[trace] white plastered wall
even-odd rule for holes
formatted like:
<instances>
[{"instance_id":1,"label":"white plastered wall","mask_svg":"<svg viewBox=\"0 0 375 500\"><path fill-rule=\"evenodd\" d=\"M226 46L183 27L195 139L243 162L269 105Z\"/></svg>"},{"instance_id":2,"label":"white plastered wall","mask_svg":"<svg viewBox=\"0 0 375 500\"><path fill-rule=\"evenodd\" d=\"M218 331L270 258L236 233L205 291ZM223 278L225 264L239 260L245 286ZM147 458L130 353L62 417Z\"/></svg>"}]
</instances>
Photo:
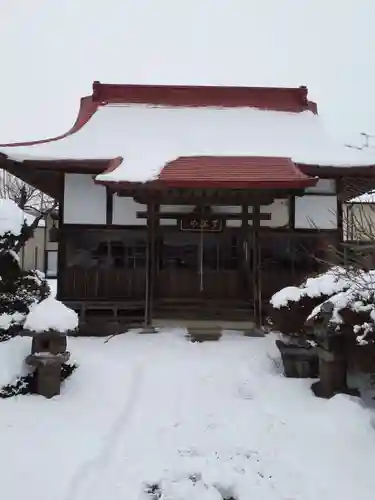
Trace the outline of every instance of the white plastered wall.
<instances>
[{"instance_id":1,"label":"white plastered wall","mask_svg":"<svg viewBox=\"0 0 375 500\"><path fill-rule=\"evenodd\" d=\"M296 197L295 202L295 227L299 229L337 229L337 197L333 195L320 196L318 195L307 195L300 197Z\"/></svg>"},{"instance_id":2,"label":"white plastered wall","mask_svg":"<svg viewBox=\"0 0 375 500\"><path fill-rule=\"evenodd\" d=\"M106 224L106 188L101 185L95 184L92 176L88 174L79 174L67 173L64 177L64 206L63 221L67 224Z\"/></svg>"},{"instance_id":3,"label":"white plastered wall","mask_svg":"<svg viewBox=\"0 0 375 500\"><path fill-rule=\"evenodd\" d=\"M133 198L128 197L124 197L118 196L114 193L113 200L113 214L112 223L116 225L142 226L146 223L145 219L137 218L137 212L142 211L146 211L146 206L135 202Z\"/></svg>"},{"instance_id":4,"label":"white plastered wall","mask_svg":"<svg viewBox=\"0 0 375 500\"><path fill-rule=\"evenodd\" d=\"M64 224L106 224L106 190L104 186L96 185L91 174L65 174L64 203ZM146 220L137 218L137 212L146 210L146 206L136 202L130 197L120 197L114 193L113 200L113 214L112 221L113 225L134 226L143 226ZM275 200L273 204L261 207L261 213L271 213L271 219L261 221L261 226L278 227L285 226L288 222L289 213L288 206L288 200ZM161 205L160 212L173 212L188 213L193 210L195 206L187 206ZM241 213L241 206L212 206L213 213ZM161 219L160 224L166 226L173 226L177 224L176 219ZM227 220L227 227L241 227L241 220ZM251 212L251 206L248 211Z\"/></svg>"},{"instance_id":5,"label":"white plastered wall","mask_svg":"<svg viewBox=\"0 0 375 500\"><path fill-rule=\"evenodd\" d=\"M261 213L270 213L271 216L270 220L261 220L259 225L266 227L270 227L274 228L287 226L289 222L289 199L277 199L270 205L261 207L260 210Z\"/></svg>"}]
</instances>

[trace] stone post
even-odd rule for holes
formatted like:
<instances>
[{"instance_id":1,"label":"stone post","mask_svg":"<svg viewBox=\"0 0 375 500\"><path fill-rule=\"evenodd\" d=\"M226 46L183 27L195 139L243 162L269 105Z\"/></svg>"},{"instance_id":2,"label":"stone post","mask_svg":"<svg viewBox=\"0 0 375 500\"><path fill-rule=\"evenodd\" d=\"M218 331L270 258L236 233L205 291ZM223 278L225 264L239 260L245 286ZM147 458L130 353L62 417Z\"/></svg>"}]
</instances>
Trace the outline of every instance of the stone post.
<instances>
[{"instance_id":1,"label":"stone post","mask_svg":"<svg viewBox=\"0 0 375 500\"><path fill-rule=\"evenodd\" d=\"M45 364L47 365L40 364L36 370L36 392L41 395L47 398L51 398L55 396L60 394L61 380L61 364Z\"/></svg>"},{"instance_id":2,"label":"stone post","mask_svg":"<svg viewBox=\"0 0 375 500\"><path fill-rule=\"evenodd\" d=\"M358 395L358 391L354 389L349 389L347 382L347 354L344 348L344 338L342 334L336 334L331 324L332 315L334 310L333 304L328 300L321 307L319 312L316 317L308 321L314 332L315 337L319 343L319 347L316 350L319 360L319 381L312 384L311 388L315 395L319 397L328 399L339 393L354 395Z\"/></svg>"},{"instance_id":3,"label":"stone post","mask_svg":"<svg viewBox=\"0 0 375 500\"><path fill-rule=\"evenodd\" d=\"M33 338L32 345L32 352L26 359L26 363L30 366L35 367L35 387L36 393L41 395L47 398L51 398L60 394L61 380L61 366L69 360L70 353L66 351L67 343L66 335L53 331L48 332L38 333L31 332Z\"/></svg>"},{"instance_id":4,"label":"stone post","mask_svg":"<svg viewBox=\"0 0 375 500\"><path fill-rule=\"evenodd\" d=\"M328 399L339 393L350 393L347 383L347 365L345 357L341 354L326 350L320 347L317 351L319 359L319 374L320 380L312 385L312 390L317 397L326 398Z\"/></svg>"}]
</instances>

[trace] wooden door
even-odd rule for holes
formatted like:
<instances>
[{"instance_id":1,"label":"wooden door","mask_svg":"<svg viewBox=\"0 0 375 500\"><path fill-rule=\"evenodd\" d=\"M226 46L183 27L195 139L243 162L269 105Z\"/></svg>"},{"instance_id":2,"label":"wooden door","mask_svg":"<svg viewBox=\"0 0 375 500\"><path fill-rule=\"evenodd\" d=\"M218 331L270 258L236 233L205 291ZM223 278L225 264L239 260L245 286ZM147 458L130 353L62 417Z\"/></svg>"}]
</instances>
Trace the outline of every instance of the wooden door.
<instances>
[{"instance_id":1,"label":"wooden door","mask_svg":"<svg viewBox=\"0 0 375 500\"><path fill-rule=\"evenodd\" d=\"M185 299L233 299L244 298L244 286L240 263L241 255L237 231L226 230L220 233L183 232L169 228L163 231L160 239L158 268L156 283L156 293L158 298Z\"/></svg>"}]
</instances>

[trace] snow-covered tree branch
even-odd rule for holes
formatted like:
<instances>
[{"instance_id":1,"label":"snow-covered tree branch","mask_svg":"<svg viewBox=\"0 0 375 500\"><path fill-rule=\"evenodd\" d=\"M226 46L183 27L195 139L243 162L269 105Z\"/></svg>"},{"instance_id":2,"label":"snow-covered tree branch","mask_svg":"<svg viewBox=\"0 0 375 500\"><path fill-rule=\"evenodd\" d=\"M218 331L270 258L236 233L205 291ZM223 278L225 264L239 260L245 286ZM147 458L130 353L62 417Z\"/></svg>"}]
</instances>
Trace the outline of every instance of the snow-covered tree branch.
<instances>
[{"instance_id":1,"label":"snow-covered tree branch","mask_svg":"<svg viewBox=\"0 0 375 500\"><path fill-rule=\"evenodd\" d=\"M56 210L58 205L57 201L30 185L4 170L0 170L0 199L11 200L26 214L33 216L33 220L28 222L18 236L12 243L14 252L18 253L25 244L28 239L32 236L34 231L38 226L40 220L44 218L50 213Z\"/></svg>"},{"instance_id":2,"label":"snow-covered tree branch","mask_svg":"<svg viewBox=\"0 0 375 500\"><path fill-rule=\"evenodd\" d=\"M4 170L0 170L0 198L13 200L18 206L26 212L38 216L47 214L54 210L57 206L57 202L49 196Z\"/></svg>"}]
</instances>

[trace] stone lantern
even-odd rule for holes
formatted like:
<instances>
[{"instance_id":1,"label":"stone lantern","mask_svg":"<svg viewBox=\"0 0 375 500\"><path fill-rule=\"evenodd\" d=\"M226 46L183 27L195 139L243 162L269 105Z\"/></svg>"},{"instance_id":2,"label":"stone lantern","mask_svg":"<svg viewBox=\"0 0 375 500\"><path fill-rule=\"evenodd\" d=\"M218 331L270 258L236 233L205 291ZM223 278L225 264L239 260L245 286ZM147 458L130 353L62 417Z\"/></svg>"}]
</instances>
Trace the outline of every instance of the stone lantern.
<instances>
[{"instance_id":1,"label":"stone lantern","mask_svg":"<svg viewBox=\"0 0 375 500\"><path fill-rule=\"evenodd\" d=\"M319 374L320 380L312 385L312 390L317 397L330 398L339 393L354 395L358 395L357 389L350 389L347 384L347 354L345 351L344 339L342 335L336 332L335 325L331 323L334 307L333 302L327 301L321 307L319 312L313 317L307 320L306 326L312 329L315 338L319 346L316 349L319 360Z\"/></svg>"},{"instance_id":2,"label":"stone lantern","mask_svg":"<svg viewBox=\"0 0 375 500\"><path fill-rule=\"evenodd\" d=\"M23 335L32 337L31 354L27 356L26 363L35 369L36 392L39 394L49 398L60 394L62 365L69 360L70 354L67 350L67 336L75 332L78 325L78 317L76 313L60 302L51 297L49 297L33 307L27 317L25 322Z\"/></svg>"}]
</instances>

